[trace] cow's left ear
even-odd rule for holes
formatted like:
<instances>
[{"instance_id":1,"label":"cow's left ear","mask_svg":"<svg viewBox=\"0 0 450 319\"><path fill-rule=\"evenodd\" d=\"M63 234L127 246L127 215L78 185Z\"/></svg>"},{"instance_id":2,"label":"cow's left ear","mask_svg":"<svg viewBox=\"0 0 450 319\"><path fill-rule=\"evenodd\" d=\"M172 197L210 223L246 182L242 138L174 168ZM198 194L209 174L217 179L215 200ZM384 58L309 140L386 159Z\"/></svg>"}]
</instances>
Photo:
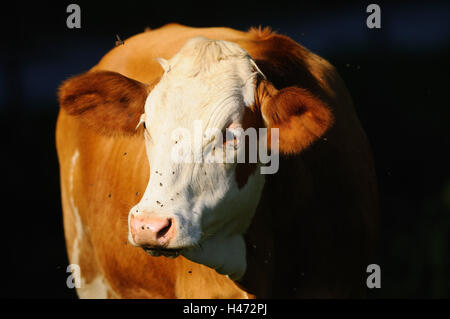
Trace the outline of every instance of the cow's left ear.
<instances>
[{"instance_id":1,"label":"cow's left ear","mask_svg":"<svg viewBox=\"0 0 450 319\"><path fill-rule=\"evenodd\" d=\"M333 123L333 116L328 106L322 101L307 90L299 87L288 87L278 90L268 80L261 80L258 84L256 91L256 98L265 125L268 129L267 139L268 145L270 148L271 134L271 128L279 128L279 152L285 154L295 154L300 152L320 137L330 128Z\"/></svg>"},{"instance_id":2,"label":"cow's left ear","mask_svg":"<svg viewBox=\"0 0 450 319\"><path fill-rule=\"evenodd\" d=\"M85 125L99 133L108 135L119 134L131 135L135 133L141 116L144 111L145 102L150 91L153 85L148 85L127 77L118 73L109 71L92 71L71 78L65 81L60 87L58 93L59 106L70 115L77 116Z\"/></svg>"}]
</instances>

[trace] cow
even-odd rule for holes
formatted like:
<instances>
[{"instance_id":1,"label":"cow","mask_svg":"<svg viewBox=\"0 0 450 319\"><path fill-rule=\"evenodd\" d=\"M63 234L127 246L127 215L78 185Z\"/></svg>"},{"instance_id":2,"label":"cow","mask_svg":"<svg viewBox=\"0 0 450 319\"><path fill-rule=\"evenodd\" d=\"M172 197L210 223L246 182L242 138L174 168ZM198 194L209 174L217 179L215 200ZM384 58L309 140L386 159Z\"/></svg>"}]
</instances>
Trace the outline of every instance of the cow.
<instances>
[{"instance_id":1,"label":"cow","mask_svg":"<svg viewBox=\"0 0 450 319\"><path fill-rule=\"evenodd\" d=\"M80 284L76 291L80 298L352 298L366 296L366 268L375 258L378 229L378 207L376 178L370 146L354 109L348 90L334 67L328 62L286 36L274 32L269 28L252 28L246 32L223 27L194 28L177 24L171 24L138 34L111 50L88 72L66 79L58 89L59 112L56 129L56 145L59 162L64 231L69 262L80 267ZM173 157L175 147L191 143L186 136L176 131L205 134L209 128L225 132L226 137L207 139L186 153L192 155L228 148L250 154L250 137L231 133L256 129L258 149L266 148L272 162L280 161L271 174L262 171L272 163L249 161L248 154L242 162L177 161Z\"/></svg>"}]
</instances>

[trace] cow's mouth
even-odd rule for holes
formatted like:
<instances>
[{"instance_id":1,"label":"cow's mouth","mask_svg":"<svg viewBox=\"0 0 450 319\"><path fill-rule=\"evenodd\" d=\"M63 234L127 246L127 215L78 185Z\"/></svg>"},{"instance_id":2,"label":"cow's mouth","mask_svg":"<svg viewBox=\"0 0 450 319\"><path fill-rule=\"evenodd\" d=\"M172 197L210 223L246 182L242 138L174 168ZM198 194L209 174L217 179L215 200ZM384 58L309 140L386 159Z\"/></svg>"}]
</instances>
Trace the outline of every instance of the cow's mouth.
<instances>
[{"instance_id":1,"label":"cow's mouth","mask_svg":"<svg viewBox=\"0 0 450 319\"><path fill-rule=\"evenodd\" d=\"M151 247L146 246L142 247L148 254L154 257L164 256L170 258L174 258L178 257L182 249L174 249L168 248L152 247Z\"/></svg>"}]
</instances>

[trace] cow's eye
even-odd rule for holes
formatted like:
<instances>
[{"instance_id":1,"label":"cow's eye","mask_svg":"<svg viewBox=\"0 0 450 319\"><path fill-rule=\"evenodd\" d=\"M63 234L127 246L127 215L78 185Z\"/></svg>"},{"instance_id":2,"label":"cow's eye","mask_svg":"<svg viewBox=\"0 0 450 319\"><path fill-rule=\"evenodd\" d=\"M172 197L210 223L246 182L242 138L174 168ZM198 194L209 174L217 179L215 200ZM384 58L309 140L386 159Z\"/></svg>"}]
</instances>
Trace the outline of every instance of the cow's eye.
<instances>
[{"instance_id":1,"label":"cow's eye","mask_svg":"<svg viewBox=\"0 0 450 319\"><path fill-rule=\"evenodd\" d=\"M144 129L146 129L146 125L144 121L143 124Z\"/></svg>"},{"instance_id":2,"label":"cow's eye","mask_svg":"<svg viewBox=\"0 0 450 319\"><path fill-rule=\"evenodd\" d=\"M223 136L223 146L226 147L233 147L236 149L238 145L238 138L237 133L232 130L228 130L228 128Z\"/></svg>"}]
</instances>

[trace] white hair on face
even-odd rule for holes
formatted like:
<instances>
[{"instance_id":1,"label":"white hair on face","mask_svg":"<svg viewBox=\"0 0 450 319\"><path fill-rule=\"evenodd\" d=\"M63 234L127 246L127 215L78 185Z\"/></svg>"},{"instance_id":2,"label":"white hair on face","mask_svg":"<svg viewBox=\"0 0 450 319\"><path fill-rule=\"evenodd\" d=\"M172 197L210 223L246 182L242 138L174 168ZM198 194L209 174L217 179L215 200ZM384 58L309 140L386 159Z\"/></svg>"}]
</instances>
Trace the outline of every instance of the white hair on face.
<instances>
[{"instance_id":1,"label":"white hair on face","mask_svg":"<svg viewBox=\"0 0 450 319\"><path fill-rule=\"evenodd\" d=\"M169 60L157 59L164 71L160 80L149 94L145 106L145 115L141 117L141 122L146 124L145 146L151 170L147 187L139 203L139 213L163 217L172 218L177 229L177 236L170 241L168 248L192 248L201 243L205 251L189 251L189 258L236 278L245 272L245 247L242 235L250 223L259 201L265 180L262 174L252 174L244 187L238 187L235 166L222 163L209 163L204 161L206 145L212 145L211 140L201 138L209 131L221 132L232 125L240 126L247 108L254 105L256 80L257 75L264 76L248 53L236 43L222 40L213 40L202 37L196 37L187 41L181 49ZM193 162L185 163L172 160L173 151L186 146L190 146L184 155L189 155ZM195 137L199 131L200 147L192 147ZM209 247L215 250L216 254L205 254ZM129 214L135 214L135 209L131 209Z\"/></svg>"},{"instance_id":2,"label":"white hair on face","mask_svg":"<svg viewBox=\"0 0 450 319\"><path fill-rule=\"evenodd\" d=\"M216 83L215 88L224 88L215 93L227 93L236 97L241 95L246 106L250 106L254 104L254 98L255 80L258 74L265 78L264 74L260 70L247 51L242 48L236 43L223 40L213 40L200 36L189 39L183 46L170 60L160 59L156 59L164 69L164 74L161 82L182 83L187 83L191 80L198 81L198 83ZM206 91L202 99L206 100L209 95ZM222 79L220 84L216 81L219 77ZM215 91L214 87L211 87L209 92ZM194 90L198 92L198 86Z\"/></svg>"},{"instance_id":3,"label":"white hair on face","mask_svg":"<svg viewBox=\"0 0 450 319\"><path fill-rule=\"evenodd\" d=\"M190 77L194 77L203 72L213 72L217 62L229 60L238 60L245 61L250 64L256 73L264 76L256 64L251 58L249 54L236 43L222 40L214 40L199 36L188 40L185 44L175 56L163 66L166 71L177 67L178 72L182 72L184 76Z\"/></svg>"}]
</instances>

